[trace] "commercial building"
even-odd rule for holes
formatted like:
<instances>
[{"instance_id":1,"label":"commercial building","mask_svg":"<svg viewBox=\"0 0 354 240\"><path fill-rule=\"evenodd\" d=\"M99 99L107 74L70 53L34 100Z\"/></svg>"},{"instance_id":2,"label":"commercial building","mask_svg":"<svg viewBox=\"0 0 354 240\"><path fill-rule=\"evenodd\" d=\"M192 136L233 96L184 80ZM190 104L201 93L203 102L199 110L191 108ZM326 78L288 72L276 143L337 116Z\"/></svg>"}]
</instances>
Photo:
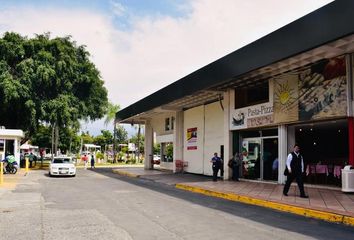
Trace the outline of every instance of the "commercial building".
<instances>
[{"instance_id":1,"label":"commercial building","mask_svg":"<svg viewBox=\"0 0 354 240\"><path fill-rule=\"evenodd\" d=\"M162 158L161 167L177 171L176 163L184 162L184 171L197 174L212 175L210 160L214 152L218 152L227 161L237 152L244 155L241 173L242 178L274 181L282 183L286 180L283 174L287 155L295 143L300 144L306 163L307 181L313 183L339 184L340 170L346 164L354 165L353 74L354 68L354 40L353 1L335 1L200 69L123 109L116 114L116 123L145 124L145 159L150 159L153 154L154 133L156 136L156 142L161 144L161 153L165 156L166 148L173 146L173 158ZM228 179L230 173L228 167L224 164L223 178ZM151 161L145 161L145 168L151 168Z\"/></svg>"}]
</instances>

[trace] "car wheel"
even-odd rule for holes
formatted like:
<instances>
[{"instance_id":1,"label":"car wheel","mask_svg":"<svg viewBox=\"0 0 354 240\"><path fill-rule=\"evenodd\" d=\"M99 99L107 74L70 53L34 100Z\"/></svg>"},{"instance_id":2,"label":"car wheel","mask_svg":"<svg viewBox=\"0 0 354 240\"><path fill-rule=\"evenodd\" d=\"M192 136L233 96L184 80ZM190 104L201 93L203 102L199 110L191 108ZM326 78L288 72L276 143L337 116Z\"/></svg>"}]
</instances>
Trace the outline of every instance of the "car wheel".
<instances>
[{"instance_id":1,"label":"car wheel","mask_svg":"<svg viewBox=\"0 0 354 240\"><path fill-rule=\"evenodd\" d=\"M49 177L53 177L52 176L50 172L48 173Z\"/></svg>"}]
</instances>

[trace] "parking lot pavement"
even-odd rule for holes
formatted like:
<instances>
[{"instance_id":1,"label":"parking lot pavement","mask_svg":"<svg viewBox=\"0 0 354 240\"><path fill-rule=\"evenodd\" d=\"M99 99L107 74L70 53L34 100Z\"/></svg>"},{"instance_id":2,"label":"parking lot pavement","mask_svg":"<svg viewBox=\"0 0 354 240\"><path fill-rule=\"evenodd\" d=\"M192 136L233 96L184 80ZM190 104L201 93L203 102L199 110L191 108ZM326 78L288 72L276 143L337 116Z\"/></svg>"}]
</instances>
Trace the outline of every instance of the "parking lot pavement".
<instances>
[{"instance_id":1,"label":"parking lot pavement","mask_svg":"<svg viewBox=\"0 0 354 240\"><path fill-rule=\"evenodd\" d=\"M191 174L174 174L170 172L154 170L135 169L125 168L123 169L113 170L113 172L130 177L137 177L176 186L178 188L184 190L211 196L274 209L295 214L324 220L337 223L343 223L347 225L354 226L354 196L351 194L345 194L336 188L306 187L306 191L311 198L305 199L300 198L297 186L293 184L289 192L289 196L282 196L283 185L274 183L243 181L238 182L228 181L220 181L216 182L210 181L211 177Z\"/></svg>"}]
</instances>

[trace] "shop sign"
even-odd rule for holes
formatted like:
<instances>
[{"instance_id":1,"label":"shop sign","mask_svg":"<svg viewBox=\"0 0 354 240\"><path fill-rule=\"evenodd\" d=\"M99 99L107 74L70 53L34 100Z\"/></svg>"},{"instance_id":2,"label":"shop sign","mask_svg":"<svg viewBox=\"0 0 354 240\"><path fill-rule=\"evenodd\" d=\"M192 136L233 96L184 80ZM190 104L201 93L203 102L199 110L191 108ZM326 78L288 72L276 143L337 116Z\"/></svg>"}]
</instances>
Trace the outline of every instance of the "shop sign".
<instances>
[{"instance_id":1,"label":"shop sign","mask_svg":"<svg viewBox=\"0 0 354 240\"><path fill-rule=\"evenodd\" d=\"M345 56L321 60L300 70L297 70L273 79L274 117L276 123L296 121L312 120L333 117L346 116L347 110L347 96L346 91L347 87L346 72L346 65Z\"/></svg>"},{"instance_id":2,"label":"shop sign","mask_svg":"<svg viewBox=\"0 0 354 240\"><path fill-rule=\"evenodd\" d=\"M194 128L188 128L187 131L187 150L196 150L197 148L197 129L196 127Z\"/></svg>"},{"instance_id":3,"label":"shop sign","mask_svg":"<svg viewBox=\"0 0 354 240\"><path fill-rule=\"evenodd\" d=\"M268 115L264 116L252 118L249 118L247 121L247 127L256 127L268 125L273 123L273 115Z\"/></svg>"},{"instance_id":4,"label":"shop sign","mask_svg":"<svg viewBox=\"0 0 354 240\"><path fill-rule=\"evenodd\" d=\"M237 109L231 112L231 120L230 118L231 124L230 129L233 130L242 129L252 127L261 126L265 126L273 123L273 108L272 104L268 102L269 103L260 104L243 108L239 109Z\"/></svg>"}]
</instances>

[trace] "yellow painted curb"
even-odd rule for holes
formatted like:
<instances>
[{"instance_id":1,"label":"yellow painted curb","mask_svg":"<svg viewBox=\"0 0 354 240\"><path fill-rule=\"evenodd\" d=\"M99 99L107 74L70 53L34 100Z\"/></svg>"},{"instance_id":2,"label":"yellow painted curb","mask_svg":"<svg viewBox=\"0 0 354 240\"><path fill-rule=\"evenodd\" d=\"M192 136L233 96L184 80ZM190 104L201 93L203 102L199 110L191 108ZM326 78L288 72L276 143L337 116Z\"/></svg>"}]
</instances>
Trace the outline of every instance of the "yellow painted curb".
<instances>
[{"instance_id":1,"label":"yellow painted curb","mask_svg":"<svg viewBox=\"0 0 354 240\"><path fill-rule=\"evenodd\" d=\"M140 177L140 175L131 173L129 172L119 170L115 169L113 169L112 172L115 173L119 174L120 175L129 177L138 178Z\"/></svg>"},{"instance_id":2,"label":"yellow painted curb","mask_svg":"<svg viewBox=\"0 0 354 240\"><path fill-rule=\"evenodd\" d=\"M208 190L198 187L182 184L175 184L176 188L197 193L200 193L209 196L216 197L238 202L265 207L281 211L309 217L337 223L343 223L347 225L354 226L354 217L333 213L316 210L302 207L294 206L286 204L278 203L270 201L254 198L248 196L236 195L238 194L220 192L212 190Z\"/></svg>"}]
</instances>

